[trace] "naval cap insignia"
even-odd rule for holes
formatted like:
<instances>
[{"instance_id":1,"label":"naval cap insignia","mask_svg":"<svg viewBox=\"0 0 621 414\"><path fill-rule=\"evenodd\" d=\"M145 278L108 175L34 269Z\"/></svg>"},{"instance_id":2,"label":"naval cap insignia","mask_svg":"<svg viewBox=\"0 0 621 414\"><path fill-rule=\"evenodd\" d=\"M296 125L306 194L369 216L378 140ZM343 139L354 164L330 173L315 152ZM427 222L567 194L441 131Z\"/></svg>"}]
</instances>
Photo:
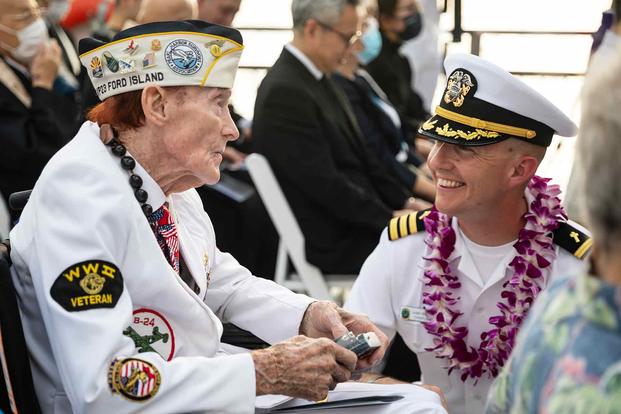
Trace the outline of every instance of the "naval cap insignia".
<instances>
[{"instance_id":1,"label":"naval cap insignia","mask_svg":"<svg viewBox=\"0 0 621 414\"><path fill-rule=\"evenodd\" d=\"M455 70L450 76L447 83L446 91L444 95L444 102L448 104L451 103L456 107L462 106L466 96L470 93L471 89L476 86L475 80L474 76L463 70Z\"/></svg>"}]
</instances>

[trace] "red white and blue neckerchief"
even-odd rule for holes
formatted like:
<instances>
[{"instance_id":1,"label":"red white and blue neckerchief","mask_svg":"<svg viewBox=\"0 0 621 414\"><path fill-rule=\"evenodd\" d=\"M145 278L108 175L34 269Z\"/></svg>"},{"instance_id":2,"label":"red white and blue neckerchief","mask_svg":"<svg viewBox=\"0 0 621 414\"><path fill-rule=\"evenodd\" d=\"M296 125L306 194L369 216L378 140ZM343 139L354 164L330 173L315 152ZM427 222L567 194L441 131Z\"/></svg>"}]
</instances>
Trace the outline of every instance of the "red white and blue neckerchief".
<instances>
[{"instance_id":1,"label":"red white and blue neckerchief","mask_svg":"<svg viewBox=\"0 0 621 414\"><path fill-rule=\"evenodd\" d=\"M180 269L180 249L179 240L176 227L166 203L160 208L149 215L148 220L155 235L157 241L161 249L169 263L179 275Z\"/></svg>"}]
</instances>

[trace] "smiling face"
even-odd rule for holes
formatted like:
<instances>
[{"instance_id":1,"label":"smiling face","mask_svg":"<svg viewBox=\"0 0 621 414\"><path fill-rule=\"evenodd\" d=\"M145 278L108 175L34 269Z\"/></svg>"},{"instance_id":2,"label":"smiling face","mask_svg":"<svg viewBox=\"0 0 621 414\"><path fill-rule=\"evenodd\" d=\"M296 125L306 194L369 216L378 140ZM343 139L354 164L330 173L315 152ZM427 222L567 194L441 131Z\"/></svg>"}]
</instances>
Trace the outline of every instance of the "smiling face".
<instances>
[{"instance_id":1,"label":"smiling face","mask_svg":"<svg viewBox=\"0 0 621 414\"><path fill-rule=\"evenodd\" d=\"M231 93L230 89L192 87L185 87L180 89L172 99L176 100L173 105L167 105L172 122L166 124L166 151L170 156L172 161L180 172L181 181L192 183L194 187L206 184L215 184L220 178L220 167L226 143L239 138L239 133L230 115L228 104Z\"/></svg>"},{"instance_id":2,"label":"smiling face","mask_svg":"<svg viewBox=\"0 0 621 414\"><path fill-rule=\"evenodd\" d=\"M478 217L485 216L492 209L504 204L504 200L515 186L513 177L516 167L516 155L510 139L496 144L475 147L471 146L462 146L436 141L428 159L428 164L433 174L437 192L435 202L436 207L445 214L461 218Z\"/></svg>"}]
</instances>

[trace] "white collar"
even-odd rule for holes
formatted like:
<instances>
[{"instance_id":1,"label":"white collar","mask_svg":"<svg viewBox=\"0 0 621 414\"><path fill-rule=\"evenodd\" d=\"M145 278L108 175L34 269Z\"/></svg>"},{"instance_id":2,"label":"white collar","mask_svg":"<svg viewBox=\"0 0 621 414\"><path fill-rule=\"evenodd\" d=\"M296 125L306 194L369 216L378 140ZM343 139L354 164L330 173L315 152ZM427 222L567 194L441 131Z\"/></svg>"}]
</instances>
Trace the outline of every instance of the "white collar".
<instances>
[{"instance_id":1,"label":"white collar","mask_svg":"<svg viewBox=\"0 0 621 414\"><path fill-rule=\"evenodd\" d=\"M482 289L489 287L505 277L508 265L515 255L514 249L506 256L503 259L490 278L484 283L480 276L477 268L465 245L464 241L460 235L462 233L458 227L458 221L456 217L451 217L451 225L455 231L456 239L455 246L451 255L448 260L450 262L460 258L456 270L465 275L474 282ZM529 210L531 204L535 199L526 187L524 194Z\"/></svg>"},{"instance_id":2,"label":"white collar","mask_svg":"<svg viewBox=\"0 0 621 414\"><path fill-rule=\"evenodd\" d=\"M324 75L310 59L300 50L291 43L287 43L284 47L295 57L302 63L313 76L316 80L320 80Z\"/></svg>"}]
</instances>

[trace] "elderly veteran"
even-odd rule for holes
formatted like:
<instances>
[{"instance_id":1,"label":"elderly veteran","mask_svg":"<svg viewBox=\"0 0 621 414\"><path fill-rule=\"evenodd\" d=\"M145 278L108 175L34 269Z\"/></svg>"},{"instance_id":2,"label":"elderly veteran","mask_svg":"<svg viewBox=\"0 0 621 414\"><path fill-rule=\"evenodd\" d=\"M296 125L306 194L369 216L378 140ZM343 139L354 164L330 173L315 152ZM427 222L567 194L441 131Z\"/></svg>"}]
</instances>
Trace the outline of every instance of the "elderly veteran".
<instances>
[{"instance_id":1,"label":"elderly veteran","mask_svg":"<svg viewBox=\"0 0 621 414\"><path fill-rule=\"evenodd\" d=\"M616 80L621 69L621 53L617 51L616 56L610 55L607 64L589 70L583 92L581 125L576 154L576 172L580 178L576 189L584 195L582 199L586 219L593 231L592 269L575 277L565 276L554 281L537 301L517 338L515 350L490 390L486 413L493 414L544 412L553 413L585 413L611 414L621 412L621 251L621 210L619 203L621 188L618 183L621 172L618 156L621 152L621 123L617 111L621 103L621 86Z\"/></svg>"},{"instance_id":2,"label":"elderly veteran","mask_svg":"<svg viewBox=\"0 0 621 414\"><path fill-rule=\"evenodd\" d=\"M217 181L224 145L239 136L226 108L242 48L242 37L236 30L200 21L150 23L119 32L109 44L86 38L80 42L81 60L103 102L92 110L77 136L47 164L11 237L14 283L18 292L38 400L45 413L213 412L254 412L255 395L278 394L321 400L336 383L347 380L355 366L362 369L382 357L388 340L364 317L345 312L333 304L297 295L269 281L254 277L231 256L217 250L213 228L193 187ZM223 320L232 322L271 343L282 341L266 349L235 355L218 355ZM375 331L383 344L371 355L357 362L356 355L331 340L349 330L356 332ZM423 389L430 402L438 397Z\"/></svg>"},{"instance_id":3,"label":"elderly veteran","mask_svg":"<svg viewBox=\"0 0 621 414\"><path fill-rule=\"evenodd\" d=\"M552 278L581 271L591 242L585 231L568 220L560 204L558 187L535 175L554 133L564 136L575 135L576 127L564 114L542 96L502 69L473 55L455 54L445 60L448 82L436 115L422 125L420 133L436 141L428 161L436 183L437 194L434 208L392 220L381 237L379 244L364 264L345 309L365 312L391 339L398 332L410 350L416 353L424 380L444 390L451 413L482 413L488 388L511 352L517 332L531 305Z\"/></svg>"}]
</instances>

